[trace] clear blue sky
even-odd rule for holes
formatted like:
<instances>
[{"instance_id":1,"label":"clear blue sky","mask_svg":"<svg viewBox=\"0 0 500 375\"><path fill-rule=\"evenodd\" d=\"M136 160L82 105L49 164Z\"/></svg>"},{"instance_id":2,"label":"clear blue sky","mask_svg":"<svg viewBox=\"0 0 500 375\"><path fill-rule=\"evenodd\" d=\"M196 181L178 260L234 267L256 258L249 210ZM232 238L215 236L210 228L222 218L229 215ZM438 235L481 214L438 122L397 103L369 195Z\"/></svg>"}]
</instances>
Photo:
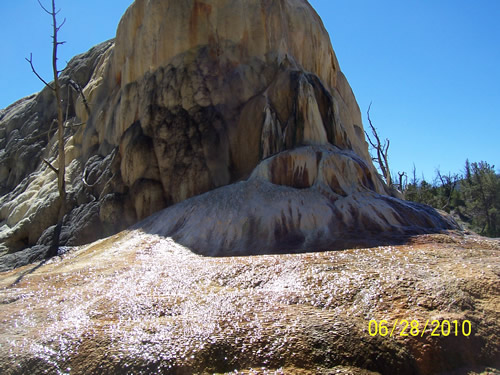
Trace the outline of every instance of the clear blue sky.
<instances>
[{"instance_id":1,"label":"clear blue sky","mask_svg":"<svg viewBox=\"0 0 500 375\"><path fill-rule=\"evenodd\" d=\"M310 0L312 4L321 16L330 36L340 64L352 87L362 111L365 124L368 105L372 102L371 118L382 136L391 139L390 158L392 171L410 171L415 162L419 178L423 175L431 181L438 166L444 173L461 171L466 157L471 161L484 160L500 168L500 0L426 0L412 1L390 0ZM2 57L0 61L0 109L18 99L41 89L41 85L33 75L24 59L32 51L37 69L50 80L50 19L38 6L36 0L3 1L0 5ZM132 0L57 0L58 5L62 10L60 15L68 19L59 36L68 42L61 48L60 57L62 65L74 55L86 51L92 46L114 36L120 17Z\"/></svg>"}]
</instances>

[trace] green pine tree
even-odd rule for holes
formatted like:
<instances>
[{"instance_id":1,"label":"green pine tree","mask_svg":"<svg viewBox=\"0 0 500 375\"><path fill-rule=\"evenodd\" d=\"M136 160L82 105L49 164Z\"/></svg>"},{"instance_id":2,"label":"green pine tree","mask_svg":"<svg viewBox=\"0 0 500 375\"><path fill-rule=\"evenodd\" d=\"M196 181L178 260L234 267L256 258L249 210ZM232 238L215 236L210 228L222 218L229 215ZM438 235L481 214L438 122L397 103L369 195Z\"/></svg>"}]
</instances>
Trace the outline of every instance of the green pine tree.
<instances>
[{"instance_id":1,"label":"green pine tree","mask_svg":"<svg viewBox=\"0 0 500 375\"><path fill-rule=\"evenodd\" d=\"M465 167L465 175L461 185L463 195L466 206L466 212L472 219L473 226L480 234L494 237L500 234L499 216L500 206L500 176L495 173L494 166L490 166L487 162L471 163L467 160Z\"/></svg>"}]
</instances>

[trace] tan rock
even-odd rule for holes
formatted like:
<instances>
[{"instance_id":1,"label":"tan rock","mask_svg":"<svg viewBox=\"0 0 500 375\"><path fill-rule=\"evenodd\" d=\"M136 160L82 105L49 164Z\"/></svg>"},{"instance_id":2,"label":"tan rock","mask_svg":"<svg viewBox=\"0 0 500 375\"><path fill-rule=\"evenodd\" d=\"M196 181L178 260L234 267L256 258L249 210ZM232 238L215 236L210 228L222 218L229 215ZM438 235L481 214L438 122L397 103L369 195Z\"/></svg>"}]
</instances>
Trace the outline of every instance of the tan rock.
<instances>
[{"instance_id":1,"label":"tan rock","mask_svg":"<svg viewBox=\"0 0 500 375\"><path fill-rule=\"evenodd\" d=\"M167 206L164 198L164 194L161 183L156 180L151 180L141 179L135 183L132 189L132 198L134 202L134 206L136 213L136 218L140 220L145 218L160 210L161 208Z\"/></svg>"},{"instance_id":2,"label":"tan rock","mask_svg":"<svg viewBox=\"0 0 500 375\"><path fill-rule=\"evenodd\" d=\"M303 117L298 120L303 122L302 137L302 142L305 144L319 145L324 144L328 144L328 140L326 132L316 99L313 87L307 82L304 76L302 76L299 82L297 103L298 101L298 111Z\"/></svg>"},{"instance_id":3,"label":"tan rock","mask_svg":"<svg viewBox=\"0 0 500 375\"><path fill-rule=\"evenodd\" d=\"M297 0L276 3L256 1L190 0L182 2L157 0L153 1L140 0L134 2L123 17L117 30L116 48L113 66L113 76L119 80L122 87L140 79L147 72L153 72L160 67L168 65L173 58L194 48L206 45L210 47L210 52L217 55L226 53L221 45L228 41L238 46L234 56L241 61L251 56L270 63L277 59L293 58L306 70L317 75L331 87L335 87L338 64L330 44L328 35L319 17L307 1ZM163 42L168 34L168 43Z\"/></svg>"},{"instance_id":4,"label":"tan rock","mask_svg":"<svg viewBox=\"0 0 500 375\"><path fill-rule=\"evenodd\" d=\"M122 138L120 146L120 152L122 156L120 168L122 178L127 186L133 186L137 180L142 178L159 180L160 176L158 167L157 160L154 154L153 141L148 137L144 136L141 128L139 124L129 128Z\"/></svg>"},{"instance_id":5,"label":"tan rock","mask_svg":"<svg viewBox=\"0 0 500 375\"><path fill-rule=\"evenodd\" d=\"M354 149L374 174L364 136L359 111L354 96L340 70L327 33L316 13L306 1L298 0L276 3L263 3L257 0L228 2L219 0L175 2L176 1L135 1L123 17L118 28L116 42L109 64L109 69L102 69L105 83L99 86L96 114L90 118L86 144L93 145L91 138L98 134L99 143L121 144L126 130L135 123L140 123L146 135L155 139L162 120L168 128L181 121L195 123L190 132L201 133L199 117L203 107L220 118L221 125L215 130L214 139L206 142L208 148L218 147L219 160L214 162L199 152L182 162L194 165L195 174L184 174L183 181L176 181L173 185L182 185L181 192L171 191L171 168L165 164L180 163L165 155L165 144L154 144L167 201L177 202L191 196L248 176L260 160L275 153L303 144L325 144L329 142L343 148ZM214 165L203 171L199 170L199 161ZM189 187L199 178L199 188ZM184 139L181 148L190 148ZM168 137L180 137L169 132Z\"/></svg>"}]
</instances>

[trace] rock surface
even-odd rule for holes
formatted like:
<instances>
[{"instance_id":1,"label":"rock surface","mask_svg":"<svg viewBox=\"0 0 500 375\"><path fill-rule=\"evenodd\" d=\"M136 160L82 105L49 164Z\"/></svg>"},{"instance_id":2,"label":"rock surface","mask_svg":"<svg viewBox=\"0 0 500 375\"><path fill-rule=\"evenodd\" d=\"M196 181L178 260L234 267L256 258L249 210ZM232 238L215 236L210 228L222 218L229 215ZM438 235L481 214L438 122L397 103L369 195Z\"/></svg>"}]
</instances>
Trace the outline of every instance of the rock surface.
<instances>
[{"instance_id":1,"label":"rock surface","mask_svg":"<svg viewBox=\"0 0 500 375\"><path fill-rule=\"evenodd\" d=\"M56 109L52 92L46 88L39 93L23 99L0 111L0 269L10 268L27 263L45 255L46 248L42 248L42 238L51 232L46 230L57 222L58 209L56 176L41 160L48 160L57 167L56 122ZM92 195L84 189L81 179L82 173L82 164L78 157L81 150L76 134L82 126L77 126L79 121L75 114L75 106L78 96L69 86L70 80L83 87L88 86L90 80L103 55L111 48L113 42L105 42L72 59L60 77L63 87L62 94L68 115L68 121L65 133L66 145L68 206L82 211L82 207L93 200ZM77 234L78 226L66 227L63 232ZM37 243L41 246L27 250ZM88 242L97 239L90 235Z\"/></svg>"},{"instance_id":2,"label":"rock surface","mask_svg":"<svg viewBox=\"0 0 500 375\"><path fill-rule=\"evenodd\" d=\"M304 146L269 157L258 165L248 180L229 185L186 200L159 212L140 222L135 226L147 232L173 238L196 253L213 256L261 254L345 249L346 248L405 242L412 235L453 228L455 224L452 220L442 216L430 207L415 204L377 193L377 183L381 186L380 181L372 174L364 161L352 151L326 145L322 146Z\"/></svg>"},{"instance_id":3,"label":"rock surface","mask_svg":"<svg viewBox=\"0 0 500 375\"><path fill-rule=\"evenodd\" d=\"M73 250L62 257L52 259L41 265L30 265L0 275L0 370L1 374L88 373L181 374L236 373L259 374L497 374L500 368L500 241L452 234L415 237L409 245L306 254L219 258L206 258L194 254L171 239L134 230ZM371 336L367 328L371 319L388 321L389 327L398 319L420 321L419 336L400 336L404 324L398 324L392 337ZM432 336L432 320L457 322L459 328L448 336ZM465 321L470 321L471 335L464 336L462 326ZM427 320L430 325L421 333Z\"/></svg>"},{"instance_id":4,"label":"rock surface","mask_svg":"<svg viewBox=\"0 0 500 375\"><path fill-rule=\"evenodd\" d=\"M360 112L351 88L340 69L322 21L306 0L260 1L190 0L184 1L136 0L122 17L115 40L106 42L71 60L61 77L63 101L68 114L66 141L68 208L61 231L61 245L72 246L91 242L124 229L166 207L187 220L184 230L172 215L163 214L164 228L153 227L155 232L173 236L202 253L216 255L243 254L330 249L365 245L412 234L453 228L457 225L429 208L398 201L377 175L368 153ZM57 166L54 129L55 105L49 89L21 100L0 112L0 270L9 269L43 257L51 241L58 208L56 175L42 162L43 157ZM203 244L212 231L219 233L227 228L227 234ZM184 233L199 224L199 237ZM201 222L208 211L219 216ZM195 198L212 190L212 195ZM238 227L246 221L248 229Z\"/></svg>"}]
</instances>

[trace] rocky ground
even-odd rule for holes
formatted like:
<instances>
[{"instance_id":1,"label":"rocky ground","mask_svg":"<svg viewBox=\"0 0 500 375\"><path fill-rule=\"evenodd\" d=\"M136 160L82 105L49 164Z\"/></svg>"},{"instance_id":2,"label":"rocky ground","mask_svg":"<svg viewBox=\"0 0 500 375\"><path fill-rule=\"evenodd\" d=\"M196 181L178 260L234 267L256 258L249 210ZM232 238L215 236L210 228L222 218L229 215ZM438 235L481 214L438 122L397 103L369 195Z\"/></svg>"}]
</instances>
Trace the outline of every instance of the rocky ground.
<instances>
[{"instance_id":1,"label":"rocky ground","mask_svg":"<svg viewBox=\"0 0 500 375\"><path fill-rule=\"evenodd\" d=\"M210 258L196 255L172 240L134 230L89 245L72 249L63 256L0 274L0 370L1 374L46 373L121 373L148 374L152 373L343 374L456 374L499 373L500 360L500 241L458 234L418 236L405 245L317 253L244 257ZM373 337L369 332L370 320L387 320L387 336L384 327ZM401 320L418 321L420 326L412 332ZM444 336L448 329L445 321L451 321L450 335Z\"/></svg>"}]
</instances>

